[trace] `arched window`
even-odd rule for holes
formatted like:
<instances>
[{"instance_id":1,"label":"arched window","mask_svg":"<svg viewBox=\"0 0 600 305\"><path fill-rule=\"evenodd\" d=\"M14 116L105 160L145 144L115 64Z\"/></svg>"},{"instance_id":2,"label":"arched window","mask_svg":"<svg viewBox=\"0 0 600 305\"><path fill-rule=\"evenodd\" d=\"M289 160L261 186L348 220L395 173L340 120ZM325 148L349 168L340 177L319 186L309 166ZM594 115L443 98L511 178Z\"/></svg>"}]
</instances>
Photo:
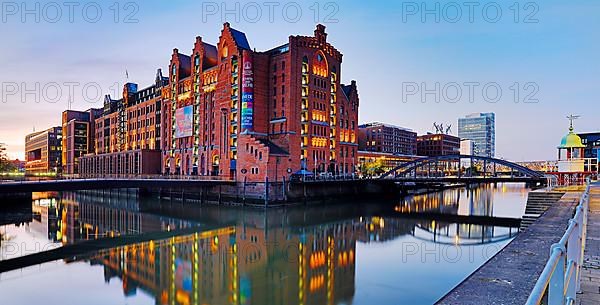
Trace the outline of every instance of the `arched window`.
<instances>
[{"instance_id":1,"label":"arched window","mask_svg":"<svg viewBox=\"0 0 600 305\"><path fill-rule=\"evenodd\" d=\"M177 74L177 65L175 64L172 65L172 70L171 75L173 82L176 78Z\"/></svg>"},{"instance_id":2,"label":"arched window","mask_svg":"<svg viewBox=\"0 0 600 305\"><path fill-rule=\"evenodd\" d=\"M309 69L309 61L307 56L304 56L302 62L302 72L303 74L307 74Z\"/></svg>"},{"instance_id":3,"label":"arched window","mask_svg":"<svg viewBox=\"0 0 600 305\"><path fill-rule=\"evenodd\" d=\"M323 52L319 50L314 54L313 63L313 74L324 77L327 77L328 73L328 66L326 58Z\"/></svg>"},{"instance_id":4,"label":"arched window","mask_svg":"<svg viewBox=\"0 0 600 305\"><path fill-rule=\"evenodd\" d=\"M228 48L226 44L223 44L222 48L221 53L222 58L227 58L228 56Z\"/></svg>"}]
</instances>

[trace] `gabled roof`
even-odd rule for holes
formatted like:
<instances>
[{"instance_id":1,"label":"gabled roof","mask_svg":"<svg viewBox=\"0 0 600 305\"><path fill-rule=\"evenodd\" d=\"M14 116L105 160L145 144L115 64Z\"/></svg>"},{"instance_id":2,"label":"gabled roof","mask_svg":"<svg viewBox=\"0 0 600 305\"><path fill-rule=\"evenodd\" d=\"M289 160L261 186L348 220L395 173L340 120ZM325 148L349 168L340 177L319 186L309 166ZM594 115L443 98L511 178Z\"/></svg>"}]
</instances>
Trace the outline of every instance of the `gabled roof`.
<instances>
[{"instance_id":1,"label":"gabled roof","mask_svg":"<svg viewBox=\"0 0 600 305\"><path fill-rule=\"evenodd\" d=\"M217 65L218 59L218 54L217 47L208 43L203 42L204 53L203 64L203 70L214 66Z\"/></svg>"},{"instance_id":2,"label":"gabled roof","mask_svg":"<svg viewBox=\"0 0 600 305\"><path fill-rule=\"evenodd\" d=\"M350 95L352 90L352 86L351 85L347 85L341 84L342 90L348 100L350 100Z\"/></svg>"},{"instance_id":3,"label":"gabled roof","mask_svg":"<svg viewBox=\"0 0 600 305\"><path fill-rule=\"evenodd\" d=\"M230 28L231 33L236 43L239 47L243 49L250 50L250 46L246 36L243 32Z\"/></svg>"},{"instance_id":4,"label":"gabled roof","mask_svg":"<svg viewBox=\"0 0 600 305\"><path fill-rule=\"evenodd\" d=\"M180 79L181 79L190 75L191 73L191 60L190 56L180 53L178 53L179 67L179 71Z\"/></svg>"},{"instance_id":5,"label":"gabled roof","mask_svg":"<svg viewBox=\"0 0 600 305\"><path fill-rule=\"evenodd\" d=\"M169 78L164 76L163 77L162 69L158 68L157 71L155 79L155 85L159 87L162 87L168 85L169 81Z\"/></svg>"},{"instance_id":6,"label":"gabled roof","mask_svg":"<svg viewBox=\"0 0 600 305\"><path fill-rule=\"evenodd\" d=\"M266 139L258 139L259 142L269 148L269 153L273 155L289 155L289 152L286 151L282 148L270 141Z\"/></svg>"}]
</instances>

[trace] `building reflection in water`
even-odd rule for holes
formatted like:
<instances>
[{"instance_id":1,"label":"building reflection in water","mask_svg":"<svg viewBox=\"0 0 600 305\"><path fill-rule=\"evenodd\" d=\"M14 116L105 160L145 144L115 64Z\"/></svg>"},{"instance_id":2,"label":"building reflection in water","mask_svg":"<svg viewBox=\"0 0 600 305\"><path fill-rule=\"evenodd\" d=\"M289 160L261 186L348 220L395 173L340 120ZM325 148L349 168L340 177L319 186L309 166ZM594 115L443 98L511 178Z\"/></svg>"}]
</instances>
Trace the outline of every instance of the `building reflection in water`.
<instances>
[{"instance_id":1,"label":"building reflection in water","mask_svg":"<svg viewBox=\"0 0 600 305\"><path fill-rule=\"evenodd\" d=\"M478 216L494 217L494 194L520 191L525 189L521 185L501 184L497 186L493 184L482 184L474 188L449 189L442 192L430 193L406 197L395 207L395 211L402 213L431 213L443 215ZM488 243L506 240L514 237L518 232L518 227L500 227L489 225L481 225L453 223L431 220L417 221L411 234L416 237L438 243L459 244L463 245Z\"/></svg>"},{"instance_id":2,"label":"building reflection in water","mask_svg":"<svg viewBox=\"0 0 600 305\"><path fill-rule=\"evenodd\" d=\"M155 297L156 304L335 304L351 302L354 292L355 252L357 229L362 227L356 220L291 230L287 228L257 228L255 220L213 230L175 237L163 240L155 240L100 251L90 255L88 260L91 265L103 265L106 282L118 277L122 283L124 296L136 295L138 289ZM29 226L52 241L63 244L74 244L81 241L100 238L188 228L198 225L192 221L141 213L139 206L130 204L116 206L106 202L105 198L82 192L66 193L37 193L33 202L34 220Z\"/></svg>"},{"instance_id":3,"label":"building reflection in water","mask_svg":"<svg viewBox=\"0 0 600 305\"><path fill-rule=\"evenodd\" d=\"M437 212L441 214L493 216L492 188L483 188L465 191L455 190L410 197L395 206L381 206L367 209L343 206L314 209L306 208L276 212L218 207L189 208L186 204L164 204L116 194L99 196L90 192L62 193L45 193L34 196L33 209L34 219L30 226L50 240L63 244L71 244L91 239L177 230L198 227L198 232L107 249L83 256L82 260L92 265L103 266L105 282L121 281L124 295L133 296L140 292L152 296L157 304L350 304L355 297L356 243L384 243L395 240L402 236L412 236L427 242L457 244L493 243L513 236L516 229L477 225L448 223L433 220L402 217L406 213ZM200 226L206 224L217 229L201 230Z\"/></svg>"},{"instance_id":4,"label":"building reflection in water","mask_svg":"<svg viewBox=\"0 0 600 305\"><path fill-rule=\"evenodd\" d=\"M74 244L81 241L102 238L162 231L175 230L194 226L193 222L154 215L140 214L139 198L130 196L103 197L91 192L42 192L33 194L33 200L32 205L33 219L28 225L32 233L45 237L50 241L62 244Z\"/></svg>"},{"instance_id":5,"label":"building reflection in water","mask_svg":"<svg viewBox=\"0 0 600 305\"><path fill-rule=\"evenodd\" d=\"M336 304L351 302L354 292L356 231L359 227L350 222L295 232L289 232L283 229L260 229L239 225L158 241L153 241L116 248L100 252L90 259L91 264L100 264L104 266L106 282L115 277L121 278L125 295L135 294L137 288L155 296L156 304Z\"/></svg>"}]
</instances>

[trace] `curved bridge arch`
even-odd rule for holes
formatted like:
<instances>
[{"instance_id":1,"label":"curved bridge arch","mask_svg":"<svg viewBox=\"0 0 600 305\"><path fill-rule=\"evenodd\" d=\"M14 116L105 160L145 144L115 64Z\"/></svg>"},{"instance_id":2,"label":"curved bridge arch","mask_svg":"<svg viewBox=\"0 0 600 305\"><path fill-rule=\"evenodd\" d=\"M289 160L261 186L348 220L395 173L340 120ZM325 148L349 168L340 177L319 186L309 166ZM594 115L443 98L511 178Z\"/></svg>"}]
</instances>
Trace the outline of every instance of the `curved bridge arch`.
<instances>
[{"instance_id":1,"label":"curved bridge arch","mask_svg":"<svg viewBox=\"0 0 600 305\"><path fill-rule=\"evenodd\" d=\"M417 159L413 161L402 164L387 172L380 176L380 179L392 178L406 175L412 173L416 174L416 170L420 168L431 167L431 165L447 164L449 162L456 162L460 165L461 160L479 161L484 163L484 174L487 175L487 165L498 165L507 167L511 169L511 175L513 171L515 171L522 176L536 179L540 179L544 178L544 174L526 167L509 161L483 156L459 155L445 155L441 156L427 157ZM460 178L461 171L457 170L457 174Z\"/></svg>"},{"instance_id":2,"label":"curved bridge arch","mask_svg":"<svg viewBox=\"0 0 600 305\"><path fill-rule=\"evenodd\" d=\"M444 235L420 224L416 224L412 233L410 234L416 239L430 242L435 239L434 243L444 245L459 246L480 245L497 243L508 240L515 237L518 233L519 229L518 227L503 227L508 229L508 232L503 233L496 235L496 230L491 230L491 236L468 236L455 235L459 237L457 240L448 241L444 241L443 238L449 239L454 237L449 235ZM427 239L418 235L416 230L432 236L431 239ZM469 224L468 228L469 232L473 227ZM485 226L477 225L480 229ZM493 226L489 226L489 228L496 228Z\"/></svg>"}]
</instances>

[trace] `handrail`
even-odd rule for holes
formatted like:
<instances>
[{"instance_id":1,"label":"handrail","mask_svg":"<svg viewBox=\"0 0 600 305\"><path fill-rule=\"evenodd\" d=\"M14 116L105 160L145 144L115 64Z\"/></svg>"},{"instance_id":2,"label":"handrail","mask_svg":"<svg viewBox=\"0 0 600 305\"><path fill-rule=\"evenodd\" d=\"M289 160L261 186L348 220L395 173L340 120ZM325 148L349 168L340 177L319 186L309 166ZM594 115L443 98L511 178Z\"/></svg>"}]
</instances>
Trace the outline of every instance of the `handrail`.
<instances>
[{"instance_id":1,"label":"handrail","mask_svg":"<svg viewBox=\"0 0 600 305\"><path fill-rule=\"evenodd\" d=\"M569 225L558 243L552 245L550 256L525 305L540 305L547 291L548 296L547 305L558 305L573 304L576 298L576 294L579 289L580 283L580 271L583 260L583 256L585 248L590 188L590 179L587 179L587 184L584 192L581 197L574 216L569 222Z\"/></svg>"}]
</instances>

